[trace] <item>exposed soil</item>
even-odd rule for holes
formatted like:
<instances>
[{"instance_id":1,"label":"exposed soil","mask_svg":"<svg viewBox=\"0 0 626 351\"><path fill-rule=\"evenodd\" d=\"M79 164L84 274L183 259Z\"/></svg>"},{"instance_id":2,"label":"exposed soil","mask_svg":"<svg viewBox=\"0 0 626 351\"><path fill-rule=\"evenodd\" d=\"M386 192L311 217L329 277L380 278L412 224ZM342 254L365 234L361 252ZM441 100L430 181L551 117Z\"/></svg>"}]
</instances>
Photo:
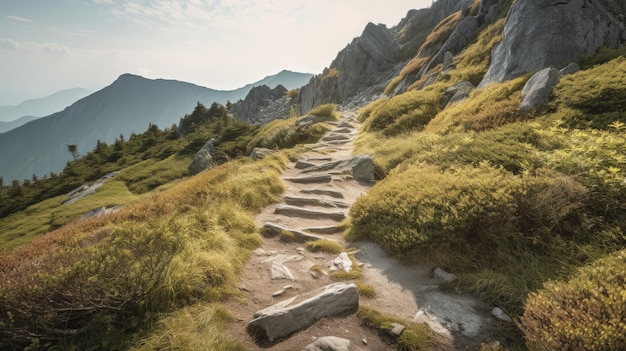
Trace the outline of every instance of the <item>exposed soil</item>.
<instances>
[{"instance_id":1,"label":"exposed soil","mask_svg":"<svg viewBox=\"0 0 626 351\"><path fill-rule=\"evenodd\" d=\"M364 277L361 281L375 288L376 298L361 298L360 303L405 320L427 323L437 335L442 349L479 350L481 343L491 342L503 324L490 316L490 307L470 296L459 294L439 288L445 281L433 277L433 267L424 265L404 266L388 255L375 243L368 241L345 243L340 232L332 234L317 234L357 249L356 257L361 263ZM310 267L317 266L328 272L330 263L337 255L308 252L303 243L284 243L275 238L265 238L261 246L250 258L241 277L241 294L227 303L228 308L237 320L228 325L228 330L234 338L240 341L250 350L300 350L317 338L325 336L336 336L351 340L356 346L364 350L394 350L395 346L391 345L372 330L362 325L355 314L346 316L323 319L312 326L272 345L258 345L246 331L246 326L255 312L300 293L309 292L334 282L329 276L312 272ZM290 178L333 173L332 170L304 173L292 162L281 177L286 187L285 196L313 198L326 201L339 201L352 204L359 195L366 193L371 185L359 183L346 174L332 174L331 182L311 183L294 183ZM336 123L336 128L301 157L301 161L316 165L324 164L331 161L344 160L352 157L353 142L359 126L354 111L344 111L342 119ZM339 224L337 220L325 218L315 219L275 214L276 207L286 203L282 202L265 207L255 219L260 228L268 221L296 230L314 227L327 227ZM294 279L271 279L270 270L272 262L282 263L291 273ZM307 209L329 211L328 207L305 205ZM348 208L331 208L333 212L342 211L348 216ZM348 140L339 140L338 135L346 135ZM272 296L280 290L285 291L279 296ZM343 198L337 198L336 192L340 192Z\"/></svg>"}]
</instances>

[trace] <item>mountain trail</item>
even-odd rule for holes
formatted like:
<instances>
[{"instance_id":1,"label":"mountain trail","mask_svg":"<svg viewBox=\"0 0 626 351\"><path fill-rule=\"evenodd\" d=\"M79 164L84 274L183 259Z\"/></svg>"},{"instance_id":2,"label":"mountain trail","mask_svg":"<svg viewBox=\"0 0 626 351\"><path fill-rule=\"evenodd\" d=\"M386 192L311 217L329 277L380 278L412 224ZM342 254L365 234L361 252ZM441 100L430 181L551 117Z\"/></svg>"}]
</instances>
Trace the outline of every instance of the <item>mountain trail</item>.
<instances>
[{"instance_id":1,"label":"mountain trail","mask_svg":"<svg viewBox=\"0 0 626 351\"><path fill-rule=\"evenodd\" d=\"M423 265L406 266L389 256L376 244L370 241L348 243L343 239L339 221L348 216L349 206L361 195L366 193L372 184L357 182L350 173L334 171L333 165L352 158L353 144L359 125L355 110L344 110L340 121L336 122L334 130L330 131L295 163L291 163L281 177L286 189L282 202L265 207L256 217L257 225L277 233L283 230L291 231L298 241L322 238L334 240L356 251L355 257L363 272L362 282L375 288L376 298L360 298L359 303L404 320L427 323L435 333L442 349L479 350L481 343L491 342L504 322L492 318L489 306L472 297L439 288L449 282L447 273L432 274L435 267ZM241 294L226 304L236 320L227 326L230 334L250 350L301 350L317 338L327 336L334 336L350 340L354 345L363 350L394 350L396 345L391 345L373 330L362 325L354 313L347 316L325 318L273 345L257 345L245 328L255 312L282 301L336 282L329 274L338 255L305 250L306 242L283 242L276 236L272 238L264 238L262 245L252 254L243 271L240 286Z\"/></svg>"}]
</instances>

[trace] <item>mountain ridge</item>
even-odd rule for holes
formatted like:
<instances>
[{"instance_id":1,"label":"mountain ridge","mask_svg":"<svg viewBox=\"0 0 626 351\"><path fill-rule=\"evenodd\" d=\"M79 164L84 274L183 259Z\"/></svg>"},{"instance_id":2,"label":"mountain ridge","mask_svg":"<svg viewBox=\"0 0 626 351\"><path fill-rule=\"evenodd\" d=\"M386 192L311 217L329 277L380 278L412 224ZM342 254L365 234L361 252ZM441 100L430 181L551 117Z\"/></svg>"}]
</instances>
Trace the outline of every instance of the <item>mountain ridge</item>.
<instances>
[{"instance_id":1,"label":"mountain ridge","mask_svg":"<svg viewBox=\"0 0 626 351\"><path fill-rule=\"evenodd\" d=\"M250 89L249 85L230 91L220 91L181 81L166 79L147 79L137 75L127 73L121 75L110 85L77 101L63 110L41 118L0 135L0 166L0 176L7 180L18 179L29 179L31 175L42 176L51 172L59 172L65 163L71 159L66 144L76 144L80 153L91 151L95 146L97 140L107 143L111 143L122 134L127 137L132 133L142 132L152 123L163 129L176 123L186 114L192 111L197 102L209 105L215 102L224 104L228 101L236 101L244 97ZM286 84L293 88L295 83L308 81L310 75L286 71L282 71L276 81L287 80ZM268 76L259 82L271 80L276 76Z\"/></svg>"}]
</instances>

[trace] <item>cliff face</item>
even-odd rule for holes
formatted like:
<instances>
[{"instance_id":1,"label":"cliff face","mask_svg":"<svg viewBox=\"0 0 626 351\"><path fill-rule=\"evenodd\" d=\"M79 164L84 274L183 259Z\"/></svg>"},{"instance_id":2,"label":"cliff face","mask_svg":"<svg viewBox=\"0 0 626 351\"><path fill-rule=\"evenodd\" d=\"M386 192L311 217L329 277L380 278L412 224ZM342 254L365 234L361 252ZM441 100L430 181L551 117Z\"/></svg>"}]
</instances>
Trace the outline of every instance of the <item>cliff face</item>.
<instances>
[{"instance_id":1,"label":"cliff face","mask_svg":"<svg viewBox=\"0 0 626 351\"><path fill-rule=\"evenodd\" d=\"M409 11L404 19L396 26L389 28L382 24L368 23L361 35L357 37L340 52L325 71L320 75L313 77L309 83L301 89L297 100L300 113L305 113L314 106L325 103L345 103L360 96L370 96L382 93L390 79L394 77L415 54L417 49L424 43L428 35L437 24L452 13L466 7L471 2L468 0L440 0L433 3L431 8Z\"/></svg>"},{"instance_id":2,"label":"cliff face","mask_svg":"<svg viewBox=\"0 0 626 351\"><path fill-rule=\"evenodd\" d=\"M516 1L511 7L505 23L502 40L493 50L489 69L479 86L484 86L491 82L500 82L514 78L535 70L550 66L562 67L573 61L578 61L584 54L594 52L604 45L615 49L626 41L625 19L626 15L626 3L622 0L539 0L535 1Z\"/></svg>"},{"instance_id":3,"label":"cliff face","mask_svg":"<svg viewBox=\"0 0 626 351\"><path fill-rule=\"evenodd\" d=\"M384 25L369 23L361 34L336 55L330 66L302 87L293 102L297 112L303 115L318 104L335 103L359 105L385 93L392 95L399 94L411 89L423 87L436 81L441 73L454 67L454 58L465 50L483 30L507 13L501 40L493 49L489 69L482 79L479 75L473 84L480 83L481 87L491 82L500 82L550 66L562 67L581 58L584 54L594 52L602 46L616 48L626 43L626 3L622 0L553 0L519 1L504 0L439 0L434 2L430 8L410 11L396 26L389 28ZM419 62L411 69L410 63Z\"/></svg>"},{"instance_id":4,"label":"cliff face","mask_svg":"<svg viewBox=\"0 0 626 351\"><path fill-rule=\"evenodd\" d=\"M245 99L237 102L229 109L229 113L237 120L247 122L251 124L263 124L275 119L287 117L289 113L290 99L286 96L287 90L284 86L279 85L272 89L266 85L262 85L251 89Z\"/></svg>"}]
</instances>

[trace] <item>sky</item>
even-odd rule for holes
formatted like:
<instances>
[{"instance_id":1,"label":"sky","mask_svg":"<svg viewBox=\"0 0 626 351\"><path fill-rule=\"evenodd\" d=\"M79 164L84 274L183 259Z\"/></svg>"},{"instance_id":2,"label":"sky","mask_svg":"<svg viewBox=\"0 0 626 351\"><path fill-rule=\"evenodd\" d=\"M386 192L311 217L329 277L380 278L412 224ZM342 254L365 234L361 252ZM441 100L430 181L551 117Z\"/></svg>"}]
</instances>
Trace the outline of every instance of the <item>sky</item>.
<instances>
[{"instance_id":1,"label":"sky","mask_svg":"<svg viewBox=\"0 0 626 351\"><path fill-rule=\"evenodd\" d=\"M284 70L319 74L353 38L360 35L368 22L383 23L390 27L398 23L410 9L431 6L430 0L154 0L0 0L0 104L13 100L42 97L60 90L79 87L95 89L108 85L124 72L149 77L181 80L216 89L231 90Z\"/></svg>"}]
</instances>

